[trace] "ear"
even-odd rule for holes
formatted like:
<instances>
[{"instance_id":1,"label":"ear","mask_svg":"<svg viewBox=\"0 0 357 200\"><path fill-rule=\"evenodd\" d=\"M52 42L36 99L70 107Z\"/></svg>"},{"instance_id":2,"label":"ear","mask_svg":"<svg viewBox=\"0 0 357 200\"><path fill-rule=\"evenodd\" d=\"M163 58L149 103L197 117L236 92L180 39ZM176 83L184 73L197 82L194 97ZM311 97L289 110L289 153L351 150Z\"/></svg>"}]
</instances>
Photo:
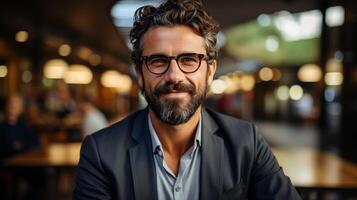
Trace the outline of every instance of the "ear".
<instances>
[{"instance_id":1,"label":"ear","mask_svg":"<svg viewBox=\"0 0 357 200\"><path fill-rule=\"evenodd\" d=\"M135 70L135 71L137 75L138 84L141 90L142 88L143 90L143 84L144 86L143 81L144 81L143 78L141 71L139 68L140 67L136 65L134 66Z\"/></svg>"},{"instance_id":2,"label":"ear","mask_svg":"<svg viewBox=\"0 0 357 200\"><path fill-rule=\"evenodd\" d=\"M209 64L208 65L208 73L207 73L208 75L207 80L208 86L210 86L213 80L214 75L216 71L217 64L216 60L214 60Z\"/></svg>"}]
</instances>

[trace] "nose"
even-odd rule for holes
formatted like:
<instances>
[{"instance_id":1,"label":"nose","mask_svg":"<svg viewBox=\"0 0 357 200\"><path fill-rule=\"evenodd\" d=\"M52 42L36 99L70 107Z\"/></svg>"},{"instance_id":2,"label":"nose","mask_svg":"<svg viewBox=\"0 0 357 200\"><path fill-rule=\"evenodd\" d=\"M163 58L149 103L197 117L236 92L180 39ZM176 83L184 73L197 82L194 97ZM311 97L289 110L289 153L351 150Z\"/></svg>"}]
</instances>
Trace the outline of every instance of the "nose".
<instances>
[{"instance_id":1,"label":"nose","mask_svg":"<svg viewBox=\"0 0 357 200\"><path fill-rule=\"evenodd\" d=\"M165 78L166 80L174 83L181 82L185 79L184 78L185 74L182 72L177 63L175 59L171 59L169 68L168 69L165 74Z\"/></svg>"}]
</instances>

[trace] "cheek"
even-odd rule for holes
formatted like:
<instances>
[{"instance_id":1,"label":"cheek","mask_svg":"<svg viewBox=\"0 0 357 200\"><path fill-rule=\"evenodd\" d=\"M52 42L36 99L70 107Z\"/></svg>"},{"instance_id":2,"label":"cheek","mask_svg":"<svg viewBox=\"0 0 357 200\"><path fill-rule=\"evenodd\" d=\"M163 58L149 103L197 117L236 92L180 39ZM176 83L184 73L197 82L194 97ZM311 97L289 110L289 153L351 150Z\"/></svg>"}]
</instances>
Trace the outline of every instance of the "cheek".
<instances>
[{"instance_id":1,"label":"cheek","mask_svg":"<svg viewBox=\"0 0 357 200\"><path fill-rule=\"evenodd\" d=\"M143 76L141 80L142 82L142 86L140 87L146 91L152 92L157 85L159 84L158 82L159 78L158 77L154 77L149 74L144 74L144 78Z\"/></svg>"},{"instance_id":2,"label":"cheek","mask_svg":"<svg viewBox=\"0 0 357 200\"><path fill-rule=\"evenodd\" d=\"M198 84L197 86L201 88L204 87L206 87L206 84L210 84L210 82L207 71L206 72L207 68L200 68L199 73L195 73L191 75L194 75L191 77L193 81L197 84Z\"/></svg>"}]
</instances>

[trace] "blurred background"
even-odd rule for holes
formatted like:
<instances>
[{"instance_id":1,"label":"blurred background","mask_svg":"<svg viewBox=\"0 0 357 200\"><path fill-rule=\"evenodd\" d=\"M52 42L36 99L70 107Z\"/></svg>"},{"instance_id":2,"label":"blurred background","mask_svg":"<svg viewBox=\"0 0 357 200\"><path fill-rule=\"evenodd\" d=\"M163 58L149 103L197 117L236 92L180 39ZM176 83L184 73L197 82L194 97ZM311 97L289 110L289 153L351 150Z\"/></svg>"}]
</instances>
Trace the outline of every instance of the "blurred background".
<instances>
[{"instance_id":1,"label":"blurred background","mask_svg":"<svg viewBox=\"0 0 357 200\"><path fill-rule=\"evenodd\" d=\"M218 69L208 95L207 106L236 117L255 122L259 131L273 148L279 162L304 199L357 199L357 99L357 2L352 0L271 0L267 1L253 0L203 0L207 10L222 25L218 37ZM0 187L0 199L70 199L75 183L75 168L78 161L80 143L85 136L119 121L129 114L147 105L136 84L136 77L130 58L131 47L128 35L133 22L132 15L138 7L149 4L157 6L162 0L20 0L16 1L2 0L0 6Z\"/></svg>"}]
</instances>

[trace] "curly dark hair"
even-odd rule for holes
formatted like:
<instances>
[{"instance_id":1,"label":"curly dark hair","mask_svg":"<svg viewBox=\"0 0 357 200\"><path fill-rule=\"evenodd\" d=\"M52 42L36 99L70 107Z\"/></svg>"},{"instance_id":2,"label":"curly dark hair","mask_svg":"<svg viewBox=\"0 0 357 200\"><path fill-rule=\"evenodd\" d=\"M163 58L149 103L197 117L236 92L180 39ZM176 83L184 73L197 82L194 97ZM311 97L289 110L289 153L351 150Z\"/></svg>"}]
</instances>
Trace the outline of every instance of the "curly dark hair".
<instances>
[{"instance_id":1,"label":"curly dark hair","mask_svg":"<svg viewBox=\"0 0 357 200\"><path fill-rule=\"evenodd\" d=\"M204 38L207 54L210 60L216 59L217 54L216 43L216 36L219 30L219 26L212 17L208 15L204 8L201 0L169 0L157 7L157 8L150 5L142 7L136 10L134 17L134 22L132 30L130 32L130 40L133 46L133 49L131 55L134 64L140 67L141 65L140 60L142 53L141 37L147 32L150 27L157 26L162 26L185 25L190 27L193 29Z\"/></svg>"}]
</instances>

